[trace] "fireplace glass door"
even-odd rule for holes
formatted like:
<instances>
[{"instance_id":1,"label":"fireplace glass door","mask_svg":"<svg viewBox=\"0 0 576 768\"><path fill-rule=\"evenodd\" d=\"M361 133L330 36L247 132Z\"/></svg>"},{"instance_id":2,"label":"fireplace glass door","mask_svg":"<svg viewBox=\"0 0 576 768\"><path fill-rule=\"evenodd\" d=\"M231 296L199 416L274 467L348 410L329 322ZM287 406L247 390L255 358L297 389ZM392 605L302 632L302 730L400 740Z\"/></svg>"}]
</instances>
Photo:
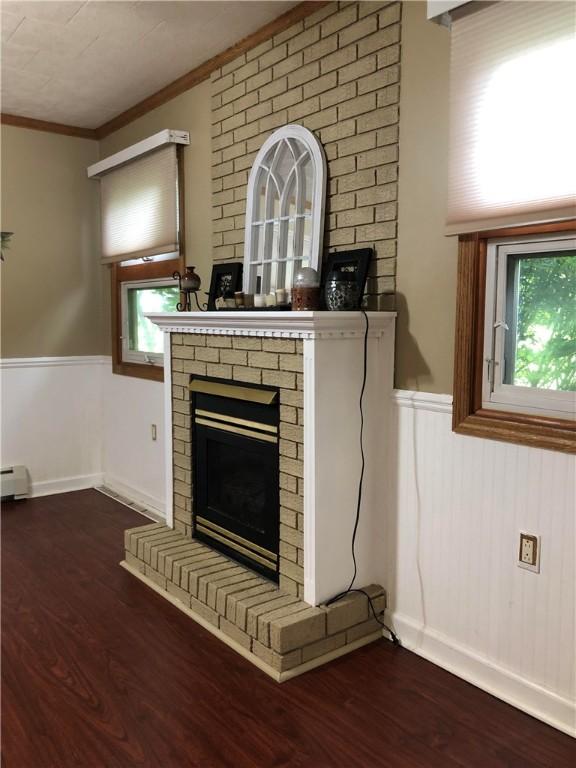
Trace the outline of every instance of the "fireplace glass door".
<instances>
[{"instance_id":1,"label":"fireplace glass door","mask_svg":"<svg viewBox=\"0 0 576 768\"><path fill-rule=\"evenodd\" d=\"M278 434L278 394L276 390L228 384L218 380L194 378L190 386L193 394L192 411L194 470L194 536L242 563L274 580L278 579L279 501Z\"/></svg>"}]
</instances>

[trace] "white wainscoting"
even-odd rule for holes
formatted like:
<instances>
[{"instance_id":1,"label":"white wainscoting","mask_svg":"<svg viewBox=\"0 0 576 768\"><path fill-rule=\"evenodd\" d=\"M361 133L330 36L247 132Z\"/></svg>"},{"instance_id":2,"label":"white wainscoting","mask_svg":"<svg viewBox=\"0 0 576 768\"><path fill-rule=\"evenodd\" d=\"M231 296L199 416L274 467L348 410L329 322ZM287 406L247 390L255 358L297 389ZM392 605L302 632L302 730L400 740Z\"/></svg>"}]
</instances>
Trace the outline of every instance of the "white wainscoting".
<instances>
[{"instance_id":1,"label":"white wainscoting","mask_svg":"<svg viewBox=\"0 0 576 768\"><path fill-rule=\"evenodd\" d=\"M65 357L4 359L0 361L2 417L1 446L1 467L22 464L28 468L31 479L31 496L39 496L89 488L104 484L162 517L164 513L165 484L163 455L164 427L162 383L111 374L111 358L104 356ZM157 424L157 441L151 441L151 426Z\"/></svg>"},{"instance_id":2,"label":"white wainscoting","mask_svg":"<svg viewBox=\"0 0 576 768\"><path fill-rule=\"evenodd\" d=\"M1 436L1 462L3 467L18 464L26 465L30 474L32 495L38 496L92 487L102 482L102 374L107 358L96 356L76 357L16 358L0 360L2 425Z\"/></svg>"},{"instance_id":3,"label":"white wainscoting","mask_svg":"<svg viewBox=\"0 0 576 768\"><path fill-rule=\"evenodd\" d=\"M575 733L574 685L575 525L576 458L560 453L453 434L451 430L451 396L396 391L394 397L396 406L388 462L392 487L387 512L387 588L390 606L389 617L406 647L518 707L571 734ZM536 574L516 566L520 530L541 535L541 573Z\"/></svg>"},{"instance_id":4,"label":"white wainscoting","mask_svg":"<svg viewBox=\"0 0 576 768\"><path fill-rule=\"evenodd\" d=\"M113 374L109 363L103 374L103 462L102 469L106 485L132 500L142 505L161 517L165 518L164 410L163 383ZM151 424L156 424L157 434L156 442L152 440Z\"/></svg>"}]
</instances>

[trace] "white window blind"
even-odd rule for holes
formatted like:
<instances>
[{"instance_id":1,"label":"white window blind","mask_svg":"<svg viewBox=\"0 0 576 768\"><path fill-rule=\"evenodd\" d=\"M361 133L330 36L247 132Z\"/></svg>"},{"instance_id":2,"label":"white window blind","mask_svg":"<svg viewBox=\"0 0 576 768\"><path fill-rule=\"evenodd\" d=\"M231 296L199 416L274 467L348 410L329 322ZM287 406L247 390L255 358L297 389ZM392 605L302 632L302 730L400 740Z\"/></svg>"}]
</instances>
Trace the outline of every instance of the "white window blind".
<instances>
[{"instance_id":1,"label":"white window blind","mask_svg":"<svg viewBox=\"0 0 576 768\"><path fill-rule=\"evenodd\" d=\"M571 2L501 2L482 6L454 21L452 27L450 79L450 133L448 234L490 229L504 226L565 220L576 216L576 5Z\"/></svg>"},{"instance_id":2,"label":"white window blind","mask_svg":"<svg viewBox=\"0 0 576 768\"><path fill-rule=\"evenodd\" d=\"M101 177L102 263L108 263L178 252L178 171L176 146L171 144L110 171Z\"/></svg>"}]
</instances>

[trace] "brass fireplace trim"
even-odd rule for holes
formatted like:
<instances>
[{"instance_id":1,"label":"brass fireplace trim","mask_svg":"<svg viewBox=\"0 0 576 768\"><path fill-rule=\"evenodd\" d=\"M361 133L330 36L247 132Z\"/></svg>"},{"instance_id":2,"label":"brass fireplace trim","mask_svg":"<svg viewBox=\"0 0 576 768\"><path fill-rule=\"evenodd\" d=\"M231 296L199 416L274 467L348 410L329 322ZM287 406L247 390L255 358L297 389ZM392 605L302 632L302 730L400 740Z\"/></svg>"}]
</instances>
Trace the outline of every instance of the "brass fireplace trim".
<instances>
[{"instance_id":1,"label":"brass fireplace trim","mask_svg":"<svg viewBox=\"0 0 576 768\"><path fill-rule=\"evenodd\" d=\"M277 557L270 553L270 558L257 554L250 549L239 544L229 537L229 532L226 532L226 535L222 535L207 527L197 522L196 526L196 530L210 537L239 552L248 558L263 565L271 570L275 571L277 567ZM251 544L249 546L255 546ZM268 550L262 550L265 552Z\"/></svg>"},{"instance_id":2,"label":"brass fireplace trim","mask_svg":"<svg viewBox=\"0 0 576 768\"><path fill-rule=\"evenodd\" d=\"M201 409L196 409L195 414L202 417L207 417L211 419L256 429L277 434L278 428L275 426L223 414Z\"/></svg>"},{"instance_id":3,"label":"brass fireplace trim","mask_svg":"<svg viewBox=\"0 0 576 768\"><path fill-rule=\"evenodd\" d=\"M277 400L278 395L277 391L256 388L209 381L198 379L193 379L189 386L191 392L214 395L269 405L273 403Z\"/></svg>"},{"instance_id":4,"label":"brass fireplace trim","mask_svg":"<svg viewBox=\"0 0 576 768\"><path fill-rule=\"evenodd\" d=\"M216 524L200 516L199 515L196 519L202 523L203 525L213 529L222 534L233 539L239 543L244 545L249 548L253 549L269 559L275 562L277 561L277 555L271 551L256 544Z\"/></svg>"},{"instance_id":5,"label":"brass fireplace trim","mask_svg":"<svg viewBox=\"0 0 576 768\"><path fill-rule=\"evenodd\" d=\"M228 432L254 438L262 441L274 443L278 443L278 437L235 426L203 418L195 418L195 424L202 425Z\"/></svg>"}]
</instances>

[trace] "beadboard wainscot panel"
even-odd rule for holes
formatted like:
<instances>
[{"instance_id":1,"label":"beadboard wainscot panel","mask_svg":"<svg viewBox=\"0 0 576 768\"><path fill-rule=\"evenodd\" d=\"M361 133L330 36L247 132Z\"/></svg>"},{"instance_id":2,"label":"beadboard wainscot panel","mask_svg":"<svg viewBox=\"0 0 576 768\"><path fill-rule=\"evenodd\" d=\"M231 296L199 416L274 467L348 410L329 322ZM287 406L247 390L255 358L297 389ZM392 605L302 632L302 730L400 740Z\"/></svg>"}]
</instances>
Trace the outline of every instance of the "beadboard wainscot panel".
<instances>
[{"instance_id":1,"label":"beadboard wainscot panel","mask_svg":"<svg viewBox=\"0 0 576 768\"><path fill-rule=\"evenodd\" d=\"M68 356L64 357L8 358L0 360L2 426L1 433L2 467L21 464L27 467L31 477L31 495L40 496L92 487L102 482L102 372L109 358L98 356Z\"/></svg>"},{"instance_id":2,"label":"beadboard wainscot panel","mask_svg":"<svg viewBox=\"0 0 576 768\"><path fill-rule=\"evenodd\" d=\"M406 647L529 713L569 733L575 734L574 682L575 516L576 462L572 455L458 435L451 432L451 396L396 390L392 438L389 448L389 475L393 484L387 511L387 592L390 597L389 617ZM541 535L541 570L540 575L517 567L519 531Z\"/></svg>"},{"instance_id":3,"label":"beadboard wainscot panel","mask_svg":"<svg viewBox=\"0 0 576 768\"><path fill-rule=\"evenodd\" d=\"M105 370L102 378L103 397L102 452L104 482L106 486L151 511L155 518L165 519L167 494L165 481L164 384L160 382L113 374L110 364ZM156 424L156 440L152 439L152 424Z\"/></svg>"}]
</instances>

